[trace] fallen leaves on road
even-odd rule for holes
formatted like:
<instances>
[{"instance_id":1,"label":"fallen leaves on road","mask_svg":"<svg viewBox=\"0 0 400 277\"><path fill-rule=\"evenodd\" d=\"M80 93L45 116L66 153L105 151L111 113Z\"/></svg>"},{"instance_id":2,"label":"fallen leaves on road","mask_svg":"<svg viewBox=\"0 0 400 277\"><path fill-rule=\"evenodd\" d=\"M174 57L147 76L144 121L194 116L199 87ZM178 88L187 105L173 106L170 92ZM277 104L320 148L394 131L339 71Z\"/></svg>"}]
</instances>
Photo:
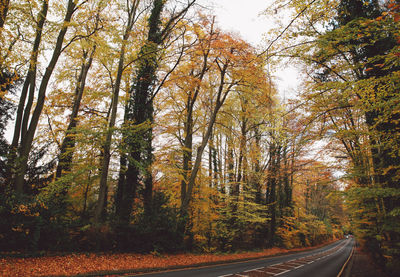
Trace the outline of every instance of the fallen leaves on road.
<instances>
[{"instance_id":1,"label":"fallen leaves on road","mask_svg":"<svg viewBox=\"0 0 400 277\"><path fill-rule=\"evenodd\" d=\"M33 257L31 258L18 258L12 257L0 258L0 276L11 276L15 277L20 276L63 276L68 276L86 273L103 271L140 270L144 270L152 268L163 268L167 269L179 266L186 266L200 264L222 262L232 260L261 257L298 250L305 250L303 249L294 249L290 250L277 248L272 248L259 252L250 252L234 254L225 254L221 255L213 254L180 254L157 256L149 254L145 255L137 254L73 254L64 256Z\"/></svg>"}]
</instances>

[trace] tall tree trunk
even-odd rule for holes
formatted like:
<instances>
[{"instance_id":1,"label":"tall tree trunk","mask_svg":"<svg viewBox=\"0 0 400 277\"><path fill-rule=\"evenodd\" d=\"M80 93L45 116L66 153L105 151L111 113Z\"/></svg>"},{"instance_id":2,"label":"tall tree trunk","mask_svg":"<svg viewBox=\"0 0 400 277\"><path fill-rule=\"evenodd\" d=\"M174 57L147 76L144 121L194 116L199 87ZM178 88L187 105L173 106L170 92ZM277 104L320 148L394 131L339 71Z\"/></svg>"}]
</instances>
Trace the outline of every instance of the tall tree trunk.
<instances>
[{"instance_id":1,"label":"tall tree trunk","mask_svg":"<svg viewBox=\"0 0 400 277\"><path fill-rule=\"evenodd\" d=\"M245 168L246 150L247 130L247 120L245 116L242 116L240 134L239 152L238 169L238 174L236 182L238 183L238 186L243 185L243 184L245 177ZM241 111L244 112L246 111Z\"/></svg>"},{"instance_id":2,"label":"tall tree trunk","mask_svg":"<svg viewBox=\"0 0 400 277\"><path fill-rule=\"evenodd\" d=\"M262 175L261 168L261 146L260 148L261 140L261 135L258 126L256 126L255 129L255 136L256 156L254 168L254 177L255 197L255 201L258 205L262 203L262 199L261 195L262 191L261 180L261 173Z\"/></svg>"},{"instance_id":3,"label":"tall tree trunk","mask_svg":"<svg viewBox=\"0 0 400 277\"><path fill-rule=\"evenodd\" d=\"M128 105L127 121L134 124L134 130L131 130L126 139L129 150L128 157L128 166L121 199L121 203L118 216L122 225L127 225L131 214L134 196L138 187L141 171L144 171L145 181L145 203L146 213L151 204L152 181L150 167L146 163L152 163L152 139L153 107L151 89L156 76L155 76L158 66L157 62L158 58L158 49L162 42L161 21L161 14L164 8L165 2L161 0L154 0L153 6L149 20L149 28L147 40L145 44L141 49L140 54L142 58L140 61L135 83L132 89Z\"/></svg>"},{"instance_id":4,"label":"tall tree trunk","mask_svg":"<svg viewBox=\"0 0 400 277\"><path fill-rule=\"evenodd\" d=\"M212 171L213 176L214 188L218 189L219 185L219 172L220 170L218 166L218 159L217 155L218 151L218 136L216 136L216 138L214 146L212 150L212 157L213 173Z\"/></svg>"},{"instance_id":5,"label":"tall tree trunk","mask_svg":"<svg viewBox=\"0 0 400 277\"><path fill-rule=\"evenodd\" d=\"M120 149L120 165L118 182L117 187L115 194L115 213L116 215L120 215L122 211L123 207L120 205L124 204L122 202L124 191L126 178L126 174L128 162L126 153ZM124 121L122 129L124 130L126 127L127 120L128 106L126 102L124 112Z\"/></svg>"},{"instance_id":6,"label":"tall tree trunk","mask_svg":"<svg viewBox=\"0 0 400 277\"><path fill-rule=\"evenodd\" d=\"M269 208L269 213L270 219L268 231L267 242L269 246L272 246L274 243L276 227L277 213L277 196L278 176L280 172L280 147L272 143L270 147L270 162L268 172L267 188L266 203Z\"/></svg>"},{"instance_id":7,"label":"tall tree trunk","mask_svg":"<svg viewBox=\"0 0 400 277\"><path fill-rule=\"evenodd\" d=\"M286 208L292 209L293 208L292 203L292 188L290 180L290 175L292 174L290 166L290 157L288 157L288 146L286 146L283 150L283 167L284 165L283 172L283 186L284 196L283 207ZM289 215L291 214L286 214Z\"/></svg>"},{"instance_id":8,"label":"tall tree trunk","mask_svg":"<svg viewBox=\"0 0 400 277\"><path fill-rule=\"evenodd\" d=\"M189 181L190 173L192 169L193 135L193 118L194 106L200 91L200 84L194 90L194 92L191 91L188 93L186 105L186 119L184 123L184 141L182 150L183 154L183 165L182 170L183 177L181 183L181 207L186 199L187 186ZM203 63L202 68L198 77L199 83L202 82L205 75L208 70L208 58L210 51L209 46L207 49L203 49ZM213 33L213 27L211 30L211 36ZM191 75L194 75L194 72L191 72Z\"/></svg>"},{"instance_id":9,"label":"tall tree trunk","mask_svg":"<svg viewBox=\"0 0 400 277\"><path fill-rule=\"evenodd\" d=\"M222 164L224 154L223 153L224 149L223 148L223 135L221 132L219 135L218 145L217 160L218 170L216 178L218 177L219 179L219 191L223 194L221 195L225 195L226 191L226 189L225 184L226 186L223 166L223 162Z\"/></svg>"},{"instance_id":10,"label":"tall tree trunk","mask_svg":"<svg viewBox=\"0 0 400 277\"><path fill-rule=\"evenodd\" d=\"M11 150L9 162L8 166L8 170L12 171L16 170L16 161L19 142L22 135L26 133L26 129L22 133L23 119L25 117L24 113L30 114L35 90L36 76L39 48L41 42L44 23L45 23L48 10L48 1L43 1L43 4L40 12L39 12L37 20L38 24L36 28L36 33L34 42L30 58L30 63L27 75L24 82L21 93L18 105L15 123L13 138L11 145ZM14 184L15 186L15 190L22 194L24 189L23 184L19 184L18 186ZM25 107L26 98L28 95L28 89L29 91L29 97L27 106ZM6 175L12 177L15 172L10 172Z\"/></svg>"},{"instance_id":11,"label":"tall tree trunk","mask_svg":"<svg viewBox=\"0 0 400 277\"><path fill-rule=\"evenodd\" d=\"M213 161L212 163L213 157L214 143L213 134L211 134L208 146L208 169L209 183L209 187L212 188L213 186Z\"/></svg>"},{"instance_id":12,"label":"tall tree trunk","mask_svg":"<svg viewBox=\"0 0 400 277\"><path fill-rule=\"evenodd\" d=\"M214 125L217 117L217 115L231 89L235 84L233 83L229 84L227 88L225 86L225 80L227 72L227 69L229 65L229 61L227 61L220 70L220 82L216 99L215 107L214 108L209 121L206 132L203 138L200 146L198 147L195 161L189 179L187 186L187 190L185 194L185 198L182 204L181 209L181 214L186 216L188 209L191 200L194 186L198 171L200 170L200 167L203 153L208 143Z\"/></svg>"},{"instance_id":13,"label":"tall tree trunk","mask_svg":"<svg viewBox=\"0 0 400 277\"><path fill-rule=\"evenodd\" d=\"M94 54L96 50L96 46L94 46L88 59L88 52L84 52L83 61L81 67L80 75L79 75L75 92L72 110L70 117L69 124L67 128L65 136L62 142L60 151L59 156L59 160L58 165L56 171L56 180L63 176L63 174L69 172L72 166L72 160L75 146L76 142L76 128L78 123L77 119L86 83L87 76L90 68L92 64Z\"/></svg>"},{"instance_id":14,"label":"tall tree trunk","mask_svg":"<svg viewBox=\"0 0 400 277\"><path fill-rule=\"evenodd\" d=\"M6 18L8 12L9 4L10 1L8 0L0 0L0 29L3 28ZM1 30L0 32L1 34Z\"/></svg>"},{"instance_id":15,"label":"tall tree trunk","mask_svg":"<svg viewBox=\"0 0 400 277\"><path fill-rule=\"evenodd\" d=\"M233 135L231 129L229 129L229 132L227 136L227 167L228 183L230 187L230 191L232 192L235 190L234 185L235 181L234 162L234 158L233 141L232 137Z\"/></svg>"},{"instance_id":16,"label":"tall tree trunk","mask_svg":"<svg viewBox=\"0 0 400 277\"><path fill-rule=\"evenodd\" d=\"M146 213L151 213L153 183L152 178L151 166L153 161L153 155L152 142L153 136L152 132L153 116L153 100L155 96L152 91L153 84L156 78L156 73L158 66L159 49L163 42L169 35L177 20L181 18L195 2L197 0L192 0L180 12L173 14L162 29L161 15L167 1L163 0L153 0L153 7L149 19L149 28L147 40L142 47L139 55L141 58L138 63L138 69L135 77L135 81L132 87L128 104L127 123L133 124L132 130L127 134L125 139L129 150L127 155L128 163L127 172L125 176L125 181L122 189L119 213L117 216L121 224L126 226L129 222L130 215L132 210L133 200L142 174L145 186L144 191L144 205Z\"/></svg>"},{"instance_id":17,"label":"tall tree trunk","mask_svg":"<svg viewBox=\"0 0 400 277\"><path fill-rule=\"evenodd\" d=\"M99 190L99 195L95 211L94 219L95 223L100 223L104 218L101 216L105 214L108 187L107 182L108 176L108 172L111 156L111 145L112 141L113 129L115 125L117 115L117 111L119 99L119 95L122 77L124 68L126 45L133 27L135 21L136 13L140 0L137 0L132 3L132 5L128 10L128 22L124 33L123 38L122 44L120 52L117 75L115 82L113 86L113 90L111 114L109 123L105 142L103 146L103 156L101 164L101 172Z\"/></svg>"},{"instance_id":18,"label":"tall tree trunk","mask_svg":"<svg viewBox=\"0 0 400 277\"><path fill-rule=\"evenodd\" d=\"M64 38L73 14L76 9L76 5L73 0L69 0L68 3L65 17L63 22L63 26L61 29L57 38L56 44L50 61L46 69L40 85L39 87L37 103L31 118L29 126L25 134L21 134L21 142L18 151L19 156L16 168L18 168L15 178L15 186L18 191L22 192L24 187L26 170L27 170L28 157L30 153L34 136L45 101L46 92L49 81L59 58L60 57Z\"/></svg>"},{"instance_id":19,"label":"tall tree trunk","mask_svg":"<svg viewBox=\"0 0 400 277\"><path fill-rule=\"evenodd\" d=\"M192 168L192 158L193 136L193 114L194 102L192 99L192 93L189 93L187 100L187 114L186 119L184 123L185 132L184 133L184 140L182 149L183 155L183 160L182 173L183 177L181 183L181 202L182 204L186 196L187 185L190 172Z\"/></svg>"}]
</instances>

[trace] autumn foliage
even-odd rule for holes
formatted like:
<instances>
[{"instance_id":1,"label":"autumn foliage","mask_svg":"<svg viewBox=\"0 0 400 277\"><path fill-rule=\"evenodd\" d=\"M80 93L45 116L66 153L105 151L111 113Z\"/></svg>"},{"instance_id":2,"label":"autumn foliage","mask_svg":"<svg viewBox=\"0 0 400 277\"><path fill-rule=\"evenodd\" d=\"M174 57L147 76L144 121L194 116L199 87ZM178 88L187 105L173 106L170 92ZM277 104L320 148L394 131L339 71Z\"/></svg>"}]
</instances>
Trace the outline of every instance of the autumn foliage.
<instances>
[{"instance_id":1,"label":"autumn foliage","mask_svg":"<svg viewBox=\"0 0 400 277\"><path fill-rule=\"evenodd\" d=\"M389 68L397 54L393 49L387 56L360 62L355 67L371 78L348 83L338 82L337 71L342 68L345 76L354 68L330 56L352 43L356 26L352 25L319 36L312 48L306 48L301 56L318 82L307 82L301 99L281 99L274 81L273 70L282 60L274 60L275 45L268 46L268 52L257 48L236 35L220 29L215 17L194 1L92 0L72 1L23 0L19 1L2 1L0 35L1 44L0 147L0 251L38 252L42 251L164 253L191 251L208 253L278 247L293 248L308 247L342 236L348 229L342 194L343 182L335 176L336 170L315 148L314 143L333 129L343 143L356 149L348 155L354 158L345 170L371 175L372 167L363 166L372 160L368 131L378 131L389 122L384 121L396 107L395 88L386 94L374 94L371 79L375 80L380 91L386 91L385 80L396 85L397 72ZM47 263L53 274L75 274L88 271L134 269L219 261L227 257L214 255L181 255L161 257L122 254L114 255L77 254L72 256L35 258L8 258L1 260L3 274L48 274L43 265ZM370 26L375 33L388 22L388 33L397 22L397 5L392 5L382 19L372 19L359 30L357 43L370 43ZM362 124L362 108L383 110L374 125ZM370 105L373 100L383 101L393 103L390 110ZM234 259L275 253L276 249L261 253L229 256ZM394 162L378 169L385 173L398 172ZM330 141L324 149L340 148L337 142ZM371 74L389 69L392 75L376 76ZM8 142L3 138L7 128L11 129L12 137ZM334 69L327 72L320 65L325 62ZM365 98L359 99L350 92L357 90ZM350 126L353 122L360 132L352 133ZM302 10L303 1L291 1ZM360 174L351 181L356 183L364 177ZM344 42L335 40L345 33ZM297 58L298 51L290 55Z\"/></svg>"},{"instance_id":2,"label":"autumn foliage","mask_svg":"<svg viewBox=\"0 0 400 277\"><path fill-rule=\"evenodd\" d=\"M54 256L30 258L0 258L0 274L5 277L30 276L69 276L81 274L94 274L108 276L112 276L113 273L120 275L126 273L134 273L145 272L153 270L162 270L187 267L203 266L227 262L231 262L249 259L254 259L281 254L290 253L301 250L312 249L312 247L296 249L289 250L278 248L273 248L265 250L261 252L248 252L233 254L225 254L221 255L213 254L187 254L165 255L155 252L151 254L142 255L138 254L79 254L59 256Z\"/></svg>"}]
</instances>

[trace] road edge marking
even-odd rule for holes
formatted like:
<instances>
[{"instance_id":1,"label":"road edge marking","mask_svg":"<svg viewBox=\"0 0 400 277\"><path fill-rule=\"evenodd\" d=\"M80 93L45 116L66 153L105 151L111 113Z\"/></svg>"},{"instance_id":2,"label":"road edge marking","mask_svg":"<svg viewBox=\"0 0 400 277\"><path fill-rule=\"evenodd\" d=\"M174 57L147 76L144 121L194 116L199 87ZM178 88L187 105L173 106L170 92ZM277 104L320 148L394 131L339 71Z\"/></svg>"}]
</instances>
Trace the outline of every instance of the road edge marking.
<instances>
[{"instance_id":1,"label":"road edge marking","mask_svg":"<svg viewBox=\"0 0 400 277\"><path fill-rule=\"evenodd\" d=\"M353 245L352 250L348 258L338 274L337 277L341 277L347 265L352 257L354 253L355 245Z\"/></svg>"}]
</instances>

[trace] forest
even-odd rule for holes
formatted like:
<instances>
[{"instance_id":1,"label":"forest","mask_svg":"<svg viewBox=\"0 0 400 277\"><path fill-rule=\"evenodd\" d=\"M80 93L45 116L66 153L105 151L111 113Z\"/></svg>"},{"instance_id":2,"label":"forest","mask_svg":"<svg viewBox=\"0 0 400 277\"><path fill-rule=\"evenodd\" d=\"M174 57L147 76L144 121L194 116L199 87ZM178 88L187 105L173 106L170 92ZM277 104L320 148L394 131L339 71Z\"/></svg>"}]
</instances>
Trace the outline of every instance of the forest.
<instances>
[{"instance_id":1,"label":"forest","mask_svg":"<svg viewBox=\"0 0 400 277\"><path fill-rule=\"evenodd\" d=\"M264 16L275 19L274 29L266 30L264 46L254 46L237 35L220 29L216 15L199 0L0 0L0 252L93 252L106 251L144 253L214 253L282 247L287 249L312 246L353 234L387 272L400 272L400 0L310 0L266 1ZM284 97L279 93L274 72L294 63L301 75L301 85L296 95Z\"/></svg>"}]
</instances>

